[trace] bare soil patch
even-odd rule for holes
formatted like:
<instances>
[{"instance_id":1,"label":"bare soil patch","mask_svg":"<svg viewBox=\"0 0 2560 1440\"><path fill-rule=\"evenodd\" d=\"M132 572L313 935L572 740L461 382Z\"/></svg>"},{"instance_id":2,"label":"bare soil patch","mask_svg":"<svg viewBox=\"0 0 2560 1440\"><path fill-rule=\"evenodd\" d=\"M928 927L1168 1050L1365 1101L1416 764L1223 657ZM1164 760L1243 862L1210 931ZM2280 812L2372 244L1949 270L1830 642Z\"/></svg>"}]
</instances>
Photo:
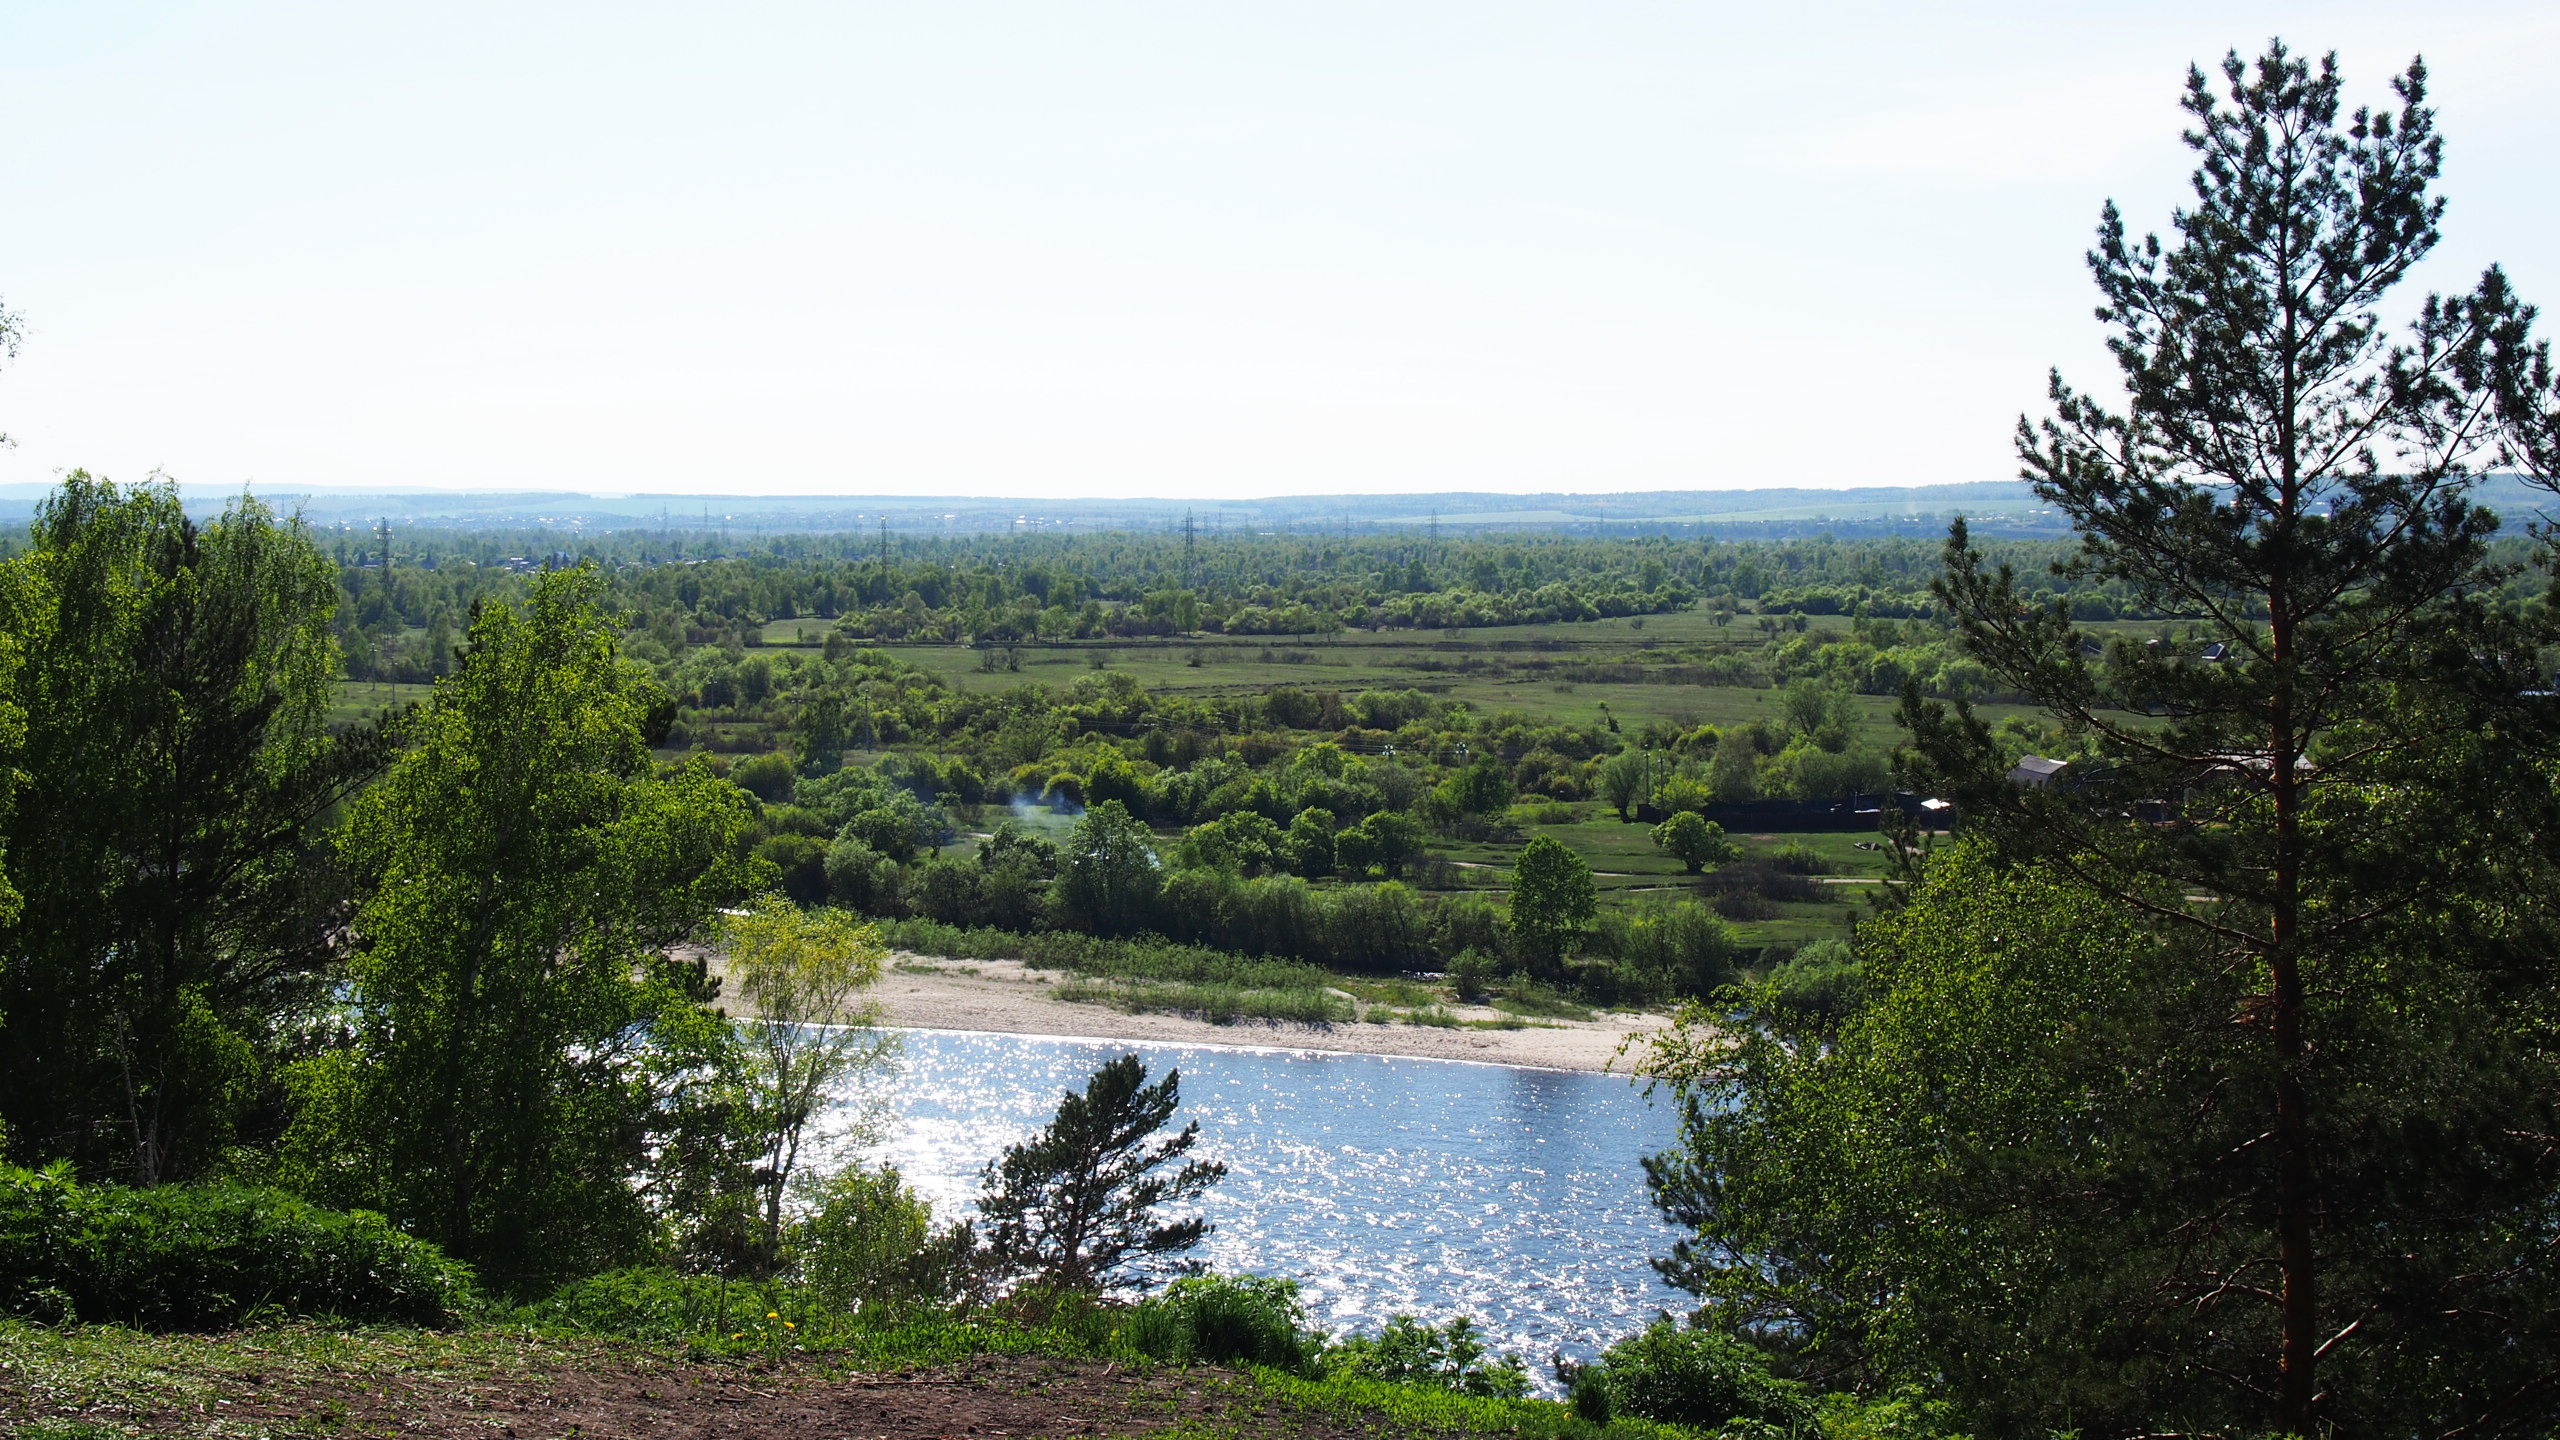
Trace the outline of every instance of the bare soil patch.
<instances>
[{"instance_id":1,"label":"bare soil patch","mask_svg":"<svg viewBox=\"0 0 2560 1440\"><path fill-rule=\"evenodd\" d=\"M986 1356L944 1367L868 1374L832 1372L819 1358L751 1366L687 1363L632 1349L537 1346L517 1365L412 1368L214 1365L171 1394L93 1393L53 1405L0 1379L0 1411L17 1435L76 1437L113 1434L228 1436L368 1435L479 1440L560 1440L564 1437L629 1437L638 1440L795 1440L1121 1436L1176 1430L1346 1440L1369 1433L1325 1416L1270 1402L1247 1376L1212 1368L1135 1366L1118 1361Z\"/></svg>"}]
</instances>

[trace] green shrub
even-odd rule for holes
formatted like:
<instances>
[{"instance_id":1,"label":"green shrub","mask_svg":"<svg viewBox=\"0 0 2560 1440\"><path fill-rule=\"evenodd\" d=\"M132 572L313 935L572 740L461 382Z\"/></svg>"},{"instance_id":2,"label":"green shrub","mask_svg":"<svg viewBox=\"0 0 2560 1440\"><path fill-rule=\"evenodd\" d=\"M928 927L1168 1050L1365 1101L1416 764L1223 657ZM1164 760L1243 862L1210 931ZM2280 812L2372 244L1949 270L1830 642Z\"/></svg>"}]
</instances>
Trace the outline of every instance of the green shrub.
<instances>
[{"instance_id":1,"label":"green shrub","mask_svg":"<svg viewBox=\"0 0 2560 1440\"><path fill-rule=\"evenodd\" d=\"M79 1184L62 1164L40 1172L0 1166L0 1310L49 1323L112 1322L150 1329L221 1328L263 1313L441 1325L472 1303L471 1272L432 1245L401 1234L376 1213L327 1210L278 1191L225 1183L147 1188Z\"/></svg>"},{"instance_id":2,"label":"green shrub","mask_svg":"<svg viewBox=\"0 0 2560 1440\"><path fill-rule=\"evenodd\" d=\"M850 1166L814 1187L814 1208L791 1228L789 1240L802 1284L825 1306L848 1313L868 1305L894 1305L945 1297L956 1283L956 1237L933 1230L930 1205L906 1186L894 1167L873 1170Z\"/></svg>"},{"instance_id":3,"label":"green shrub","mask_svg":"<svg viewBox=\"0 0 2560 1440\"><path fill-rule=\"evenodd\" d=\"M1350 1336L1326 1352L1321 1363L1328 1374L1358 1376L1402 1384L1419 1384L1476 1396L1516 1399L1527 1394L1527 1370L1515 1353L1490 1360L1470 1318L1460 1315L1437 1327L1405 1315L1396 1315L1378 1337Z\"/></svg>"},{"instance_id":4,"label":"green shrub","mask_svg":"<svg viewBox=\"0 0 2560 1440\"><path fill-rule=\"evenodd\" d=\"M1143 1355L1168 1361L1268 1366L1302 1376L1315 1374L1323 1337L1308 1330L1295 1279L1249 1276L1198 1276L1176 1281L1161 1295L1147 1298L1132 1308L1121 1328L1123 1344Z\"/></svg>"},{"instance_id":5,"label":"green shrub","mask_svg":"<svg viewBox=\"0 0 2560 1440\"><path fill-rule=\"evenodd\" d=\"M1792 841L1778 847L1768 855L1768 862L1778 870L1799 875L1824 875L1832 873L1836 867L1813 847L1802 841Z\"/></svg>"},{"instance_id":6,"label":"green shrub","mask_svg":"<svg viewBox=\"0 0 2560 1440\"><path fill-rule=\"evenodd\" d=\"M1863 967L1852 946L1835 938L1809 942L1788 959L1772 969L1768 978L1780 1001L1791 1008L1837 1019L1850 1013L1864 1001Z\"/></svg>"},{"instance_id":7,"label":"green shrub","mask_svg":"<svg viewBox=\"0 0 2560 1440\"><path fill-rule=\"evenodd\" d=\"M1612 1413L1712 1429L1739 1419L1777 1427L1802 1426L1814 1412L1801 1385L1770 1375L1760 1354L1745 1342L1720 1332L1684 1327L1666 1317L1605 1349L1597 1367Z\"/></svg>"},{"instance_id":8,"label":"green shrub","mask_svg":"<svg viewBox=\"0 0 2560 1440\"><path fill-rule=\"evenodd\" d=\"M768 1282L737 1281L655 1267L632 1267L575 1280L518 1313L525 1321L546 1327L664 1342L725 1337L742 1329L764 1330L767 1313L799 1322L804 1307L786 1289Z\"/></svg>"},{"instance_id":9,"label":"green shrub","mask_svg":"<svg viewBox=\"0 0 2560 1440\"><path fill-rule=\"evenodd\" d=\"M1447 977L1457 998L1463 1001L1472 1001L1485 996L1497 973L1495 961L1480 949L1470 946L1457 954L1449 963Z\"/></svg>"}]
</instances>

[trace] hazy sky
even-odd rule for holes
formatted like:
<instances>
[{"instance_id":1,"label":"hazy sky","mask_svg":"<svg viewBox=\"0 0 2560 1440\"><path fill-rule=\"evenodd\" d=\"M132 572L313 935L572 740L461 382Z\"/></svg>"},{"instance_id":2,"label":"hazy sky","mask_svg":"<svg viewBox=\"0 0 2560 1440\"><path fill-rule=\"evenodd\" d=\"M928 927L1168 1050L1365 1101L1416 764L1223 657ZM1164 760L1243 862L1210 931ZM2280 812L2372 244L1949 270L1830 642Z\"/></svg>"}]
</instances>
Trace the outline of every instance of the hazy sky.
<instances>
[{"instance_id":1,"label":"hazy sky","mask_svg":"<svg viewBox=\"0 0 2560 1440\"><path fill-rule=\"evenodd\" d=\"M2007 479L2009 430L2053 363L2093 381L2104 369L2081 254L2108 195L2141 227L2163 226L2189 169L2175 106L2184 66L2269 37L2340 52L2352 94L2375 102L2414 52L2429 60L2448 146L2446 241L2422 282L2455 289L2493 258L2560 315L2560 7L2546 3L1846 5L1571 3L560 5L133 5L0 3L0 299L27 319L24 354L0 375L0 481L44 481L65 467L220 484L560 487L581 490L1181 496L1472 488L1586 490Z\"/></svg>"}]
</instances>

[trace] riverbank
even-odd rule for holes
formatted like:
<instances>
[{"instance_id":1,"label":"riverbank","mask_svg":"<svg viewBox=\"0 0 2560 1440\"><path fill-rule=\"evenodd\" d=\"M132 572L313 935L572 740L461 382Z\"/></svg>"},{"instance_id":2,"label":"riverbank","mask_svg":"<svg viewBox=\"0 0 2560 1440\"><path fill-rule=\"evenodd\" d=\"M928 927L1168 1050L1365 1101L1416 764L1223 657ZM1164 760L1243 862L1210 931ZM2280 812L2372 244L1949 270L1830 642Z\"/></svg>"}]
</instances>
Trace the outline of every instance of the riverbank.
<instances>
[{"instance_id":1,"label":"riverbank","mask_svg":"<svg viewBox=\"0 0 2560 1440\"><path fill-rule=\"evenodd\" d=\"M1167 1013L1128 1013L1105 1004L1059 998L1057 991L1065 977L1007 960L952 960L898 952L874 994L887 1024L900 1027L1142 1041L1150 1043L1239 1045L1480 1062L1575 1071L1626 1070L1652 1034L1670 1023L1662 1014L1603 1013L1588 1022L1564 1019L1520 1021L1486 1007L1449 1007L1451 1026L1362 1020L1317 1024L1247 1020L1219 1023Z\"/></svg>"}]
</instances>

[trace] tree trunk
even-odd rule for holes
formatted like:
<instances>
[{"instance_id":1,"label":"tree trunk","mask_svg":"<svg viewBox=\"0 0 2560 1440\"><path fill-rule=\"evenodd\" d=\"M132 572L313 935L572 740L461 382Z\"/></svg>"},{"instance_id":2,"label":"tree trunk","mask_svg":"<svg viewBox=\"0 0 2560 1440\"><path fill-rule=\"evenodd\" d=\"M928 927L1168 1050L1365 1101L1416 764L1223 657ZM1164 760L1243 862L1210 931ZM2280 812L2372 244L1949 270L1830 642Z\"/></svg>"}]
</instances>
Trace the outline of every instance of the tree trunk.
<instances>
[{"instance_id":1,"label":"tree trunk","mask_svg":"<svg viewBox=\"0 0 2560 1440\"><path fill-rule=\"evenodd\" d=\"M2294 659L2294 623L2286 595L2270 596L2270 653L2278 681L2270 699L2269 774L2275 813L2275 848L2269 950L2271 1031L2276 1061L2274 1138L2277 1148L2276 1225L2281 1283L2278 1430L2289 1435L2310 1436L2316 1387L2316 1264L2312 1242L2316 1182L2312 1167L2303 1081L2305 1000L2297 953L2303 856L2300 830L2301 784L2296 774L2302 745L2288 671Z\"/></svg>"}]
</instances>

